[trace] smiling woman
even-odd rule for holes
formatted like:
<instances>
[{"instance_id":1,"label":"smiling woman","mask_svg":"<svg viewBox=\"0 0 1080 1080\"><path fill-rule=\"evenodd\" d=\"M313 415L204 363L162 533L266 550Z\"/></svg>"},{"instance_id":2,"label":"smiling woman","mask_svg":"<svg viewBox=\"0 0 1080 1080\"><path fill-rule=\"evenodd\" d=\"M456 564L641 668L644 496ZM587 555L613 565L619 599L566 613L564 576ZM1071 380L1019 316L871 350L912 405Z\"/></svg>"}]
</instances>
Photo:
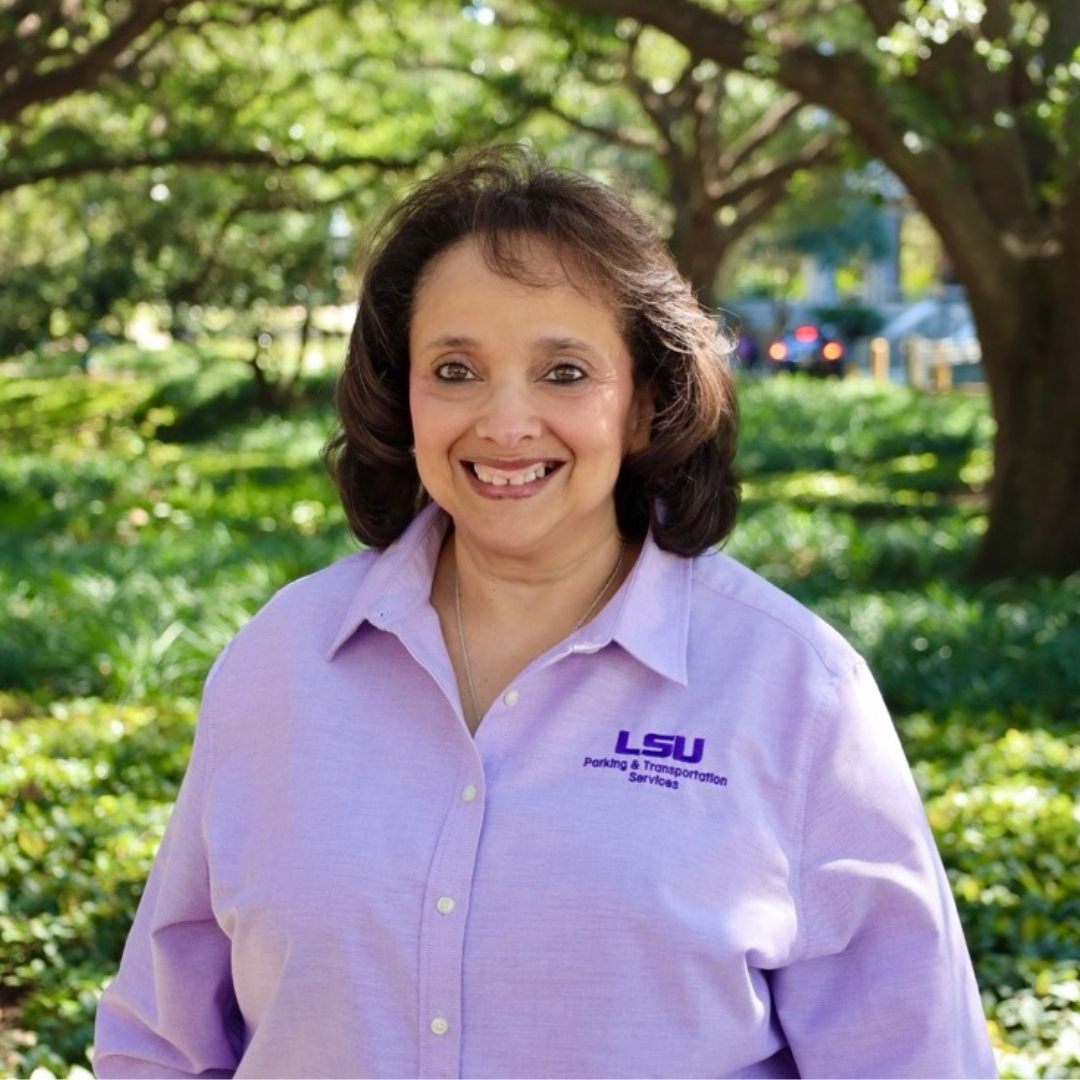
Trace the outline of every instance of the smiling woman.
<instances>
[{"instance_id":1,"label":"smiling woman","mask_svg":"<svg viewBox=\"0 0 1080 1080\"><path fill-rule=\"evenodd\" d=\"M735 401L723 342L649 226L609 189L510 149L482 152L423 183L390 212L371 252L337 402L342 429L326 453L361 552L283 590L235 638L209 673L190 766L116 976L100 1002L95 1062L99 1075L382 1076L989 1076L995 1071L969 960L943 871L894 729L864 663L841 638L798 604L714 548L735 523Z\"/></svg>"}]
</instances>

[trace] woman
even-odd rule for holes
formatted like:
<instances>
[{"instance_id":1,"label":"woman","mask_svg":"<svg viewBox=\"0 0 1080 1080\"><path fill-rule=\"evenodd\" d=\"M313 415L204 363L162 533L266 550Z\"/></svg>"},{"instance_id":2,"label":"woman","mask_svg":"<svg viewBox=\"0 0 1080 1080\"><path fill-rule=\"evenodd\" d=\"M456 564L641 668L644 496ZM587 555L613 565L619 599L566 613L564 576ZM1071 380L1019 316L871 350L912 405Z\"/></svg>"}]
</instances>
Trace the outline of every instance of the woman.
<instances>
[{"instance_id":1,"label":"woman","mask_svg":"<svg viewBox=\"0 0 1080 1080\"><path fill-rule=\"evenodd\" d=\"M734 525L734 391L714 330L647 225L607 189L507 149L480 154L420 185L389 216L368 267L338 400L342 430L327 453L355 534L370 548L281 591L230 644L208 678L191 764L115 980L101 999L97 1031L98 1074L292 1076L989 1076L995 1071L969 961L944 875L892 726L864 664L831 629L713 547Z\"/></svg>"}]
</instances>

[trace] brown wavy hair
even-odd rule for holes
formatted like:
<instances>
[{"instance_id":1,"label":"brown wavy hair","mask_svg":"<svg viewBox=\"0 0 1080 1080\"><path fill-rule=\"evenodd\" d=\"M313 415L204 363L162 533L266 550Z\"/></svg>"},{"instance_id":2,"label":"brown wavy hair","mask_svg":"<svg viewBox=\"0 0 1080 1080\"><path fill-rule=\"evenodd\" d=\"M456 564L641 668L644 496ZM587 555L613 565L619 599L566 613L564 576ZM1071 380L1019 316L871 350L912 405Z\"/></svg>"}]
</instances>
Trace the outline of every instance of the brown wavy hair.
<instances>
[{"instance_id":1,"label":"brown wavy hair","mask_svg":"<svg viewBox=\"0 0 1080 1080\"><path fill-rule=\"evenodd\" d=\"M648 446L625 459L614 490L619 527L625 537L642 537L650 528L659 547L688 557L724 540L734 526L740 492L733 468L737 429L736 394L727 359L731 346L678 271L658 234L624 199L605 186L582 175L554 168L521 147L503 146L472 153L418 184L383 216L374 233L362 277L357 315L335 398L340 428L323 450L323 460L336 483L352 530L362 543L382 549L398 538L429 499L421 484L411 450L413 436L409 402L409 330L416 290L433 258L466 238L476 240L492 270L532 285L524 237L549 244L575 285L595 288L613 306L632 360L635 385L652 386L655 409Z\"/></svg>"}]
</instances>

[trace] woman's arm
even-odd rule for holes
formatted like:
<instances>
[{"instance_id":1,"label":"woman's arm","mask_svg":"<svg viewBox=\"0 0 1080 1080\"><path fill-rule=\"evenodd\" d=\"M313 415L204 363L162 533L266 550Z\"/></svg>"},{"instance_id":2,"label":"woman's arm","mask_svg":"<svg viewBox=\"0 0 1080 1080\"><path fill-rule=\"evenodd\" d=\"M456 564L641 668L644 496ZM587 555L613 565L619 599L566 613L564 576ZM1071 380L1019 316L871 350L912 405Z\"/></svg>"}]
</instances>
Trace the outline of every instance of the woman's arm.
<instances>
[{"instance_id":1,"label":"woman's arm","mask_svg":"<svg viewBox=\"0 0 1080 1080\"><path fill-rule=\"evenodd\" d=\"M102 995L96 1019L94 1066L98 1077L159 1077L232 1076L242 1048L242 1022L234 999L230 969L230 942L217 923L211 907L209 874L204 839L202 812L211 757L207 725L200 721L189 766L129 935L118 974Z\"/></svg>"},{"instance_id":2,"label":"woman's arm","mask_svg":"<svg viewBox=\"0 0 1080 1080\"><path fill-rule=\"evenodd\" d=\"M839 679L833 708L824 710L807 787L799 880L800 946L796 963L773 974L772 985L778 1014L802 1076L859 1077L994 1077L996 1069L973 972L952 896L907 763L881 697L865 666L860 664Z\"/></svg>"}]
</instances>

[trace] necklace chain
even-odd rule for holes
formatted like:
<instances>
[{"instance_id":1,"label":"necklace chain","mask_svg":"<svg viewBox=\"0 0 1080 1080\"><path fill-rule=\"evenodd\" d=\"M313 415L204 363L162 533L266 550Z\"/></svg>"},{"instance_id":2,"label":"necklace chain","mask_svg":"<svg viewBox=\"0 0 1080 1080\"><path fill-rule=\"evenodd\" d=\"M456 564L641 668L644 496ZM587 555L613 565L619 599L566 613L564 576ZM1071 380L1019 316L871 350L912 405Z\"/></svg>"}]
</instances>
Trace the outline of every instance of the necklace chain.
<instances>
[{"instance_id":1,"label":"necklace chain","mask_svg":"<svg viewBox=\"0 0 1080 1080\"><path fill-rule=\"evenodd\" d=\"M456 619L459 642L474 721L478 726L481 716L477 701L462 618L460 592L460 579L455 558L454 577L454 594ZM576 633L583 627L615 580L623 563L627 541L620 536L619 554L613 569L601 588L575 626L572 632Z\"/></svg>"}]
</instances>

